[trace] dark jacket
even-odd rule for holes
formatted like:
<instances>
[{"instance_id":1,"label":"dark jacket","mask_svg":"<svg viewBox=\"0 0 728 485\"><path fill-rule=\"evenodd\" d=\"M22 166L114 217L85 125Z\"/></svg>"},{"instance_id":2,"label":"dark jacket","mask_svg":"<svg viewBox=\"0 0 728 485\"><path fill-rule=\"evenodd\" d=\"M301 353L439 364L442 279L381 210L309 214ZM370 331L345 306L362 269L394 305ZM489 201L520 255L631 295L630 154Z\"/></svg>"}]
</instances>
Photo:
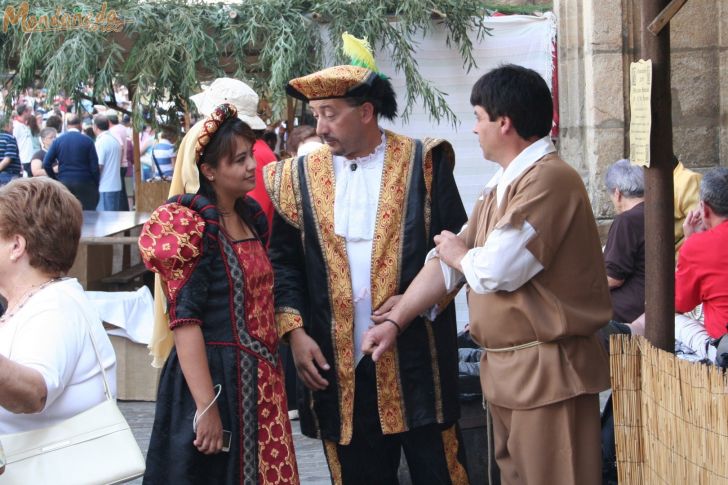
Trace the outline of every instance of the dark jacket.
<instances>
[{"instance_id":1,"label":"dark jacket","mask_svg":"<svg viewBox=\"0 0 728 485\"><path fill-rule=\"evenodd\" d=\"M98 185L100 177L97 154L93 140L86 135L76 131L69 131L58 137L53 143L46 154L43 163L43 167L50 177L55 178L62 182L92 182ZM54 173L52 166L57 160L59 164L58 174Z\"/></svg>"},{"instance_id":2,"label":"dark jacket","mask_svg":"<svg viewBox=\"0 0 728 485\"><path fill-rule=\"evenodd\" d=\"M322 373L330 385L322 391L305 390L299 400L302 433L348 445L353 432L354 361L353 310L349 269L344 240L333 233L333 208L334 196L332 158L329 147L325 146L305 156L268 165L264 170L266 188L276 209L269 252L275 275L275 302L277 323L281 336L301 326L318 344L332 369ZM390 296L403 293L422 267L428 252L434 245L433 237L446 229L457 233L467 219L453 176L454 156L451 146L442 140L418 141L386 131L387 144L372 252L372 308L378 308ZM448 304L433 322L419 317L399 336L395 351L385 353L376 365L380 423L384 434L398 433L433 423L452 423L460 416L457 395L458 361L454 304Z\"/></svg>"}]
</instances>

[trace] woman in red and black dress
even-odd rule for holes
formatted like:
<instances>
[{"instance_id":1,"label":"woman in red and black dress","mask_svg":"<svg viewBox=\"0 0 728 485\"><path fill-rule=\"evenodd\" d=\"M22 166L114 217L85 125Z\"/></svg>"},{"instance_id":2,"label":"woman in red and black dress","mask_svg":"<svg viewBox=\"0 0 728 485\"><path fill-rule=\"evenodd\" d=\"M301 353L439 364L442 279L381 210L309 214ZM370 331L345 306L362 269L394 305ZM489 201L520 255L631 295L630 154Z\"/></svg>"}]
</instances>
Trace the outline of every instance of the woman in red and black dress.
<instances>
[{"instance_id":1,"label":"woman in red and black dress","mask_svg":"<svg viewBox=\"0 0 728 485\"><path fill-rule=\"evenodd\" d=\"M295 484L299 482L287 410L282 371L278 356L278 338L274 322L272 270L266 254L267 222L258 205L245 194L255 186L255 161L252 155L253 133L248 126L237 118L235 107L221 104L199 129L193 129L188 136L196 136L194 163L199 175L198 193L177 196L158 208L144 227L138 242L145 264L160 275L168 304L169 328L173 330L174 346L166 361L160 380L155 419L148 453L144 484L176 483L226 483Z\"/></svg>"}]
</instances>

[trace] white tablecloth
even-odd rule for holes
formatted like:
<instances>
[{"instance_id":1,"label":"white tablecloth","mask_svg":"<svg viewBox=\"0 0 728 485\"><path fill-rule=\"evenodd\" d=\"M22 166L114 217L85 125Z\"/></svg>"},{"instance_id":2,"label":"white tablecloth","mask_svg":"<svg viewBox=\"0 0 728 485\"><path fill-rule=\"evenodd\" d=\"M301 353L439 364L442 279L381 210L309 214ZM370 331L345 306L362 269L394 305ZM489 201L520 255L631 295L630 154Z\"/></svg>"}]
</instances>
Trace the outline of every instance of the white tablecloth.
<instances>
[{"instance_id":1,"label":"white tablecloth","mask_svg":"<svg viewBox=\"0 0 728 485\"><path fill-rule=\"evenodd\" d=\"M103 321L117 328L107 330L109 334L127 338L137 343L148 344L151 338L153 325L153 297L147 286L143 286L136 291L130 292L105 292L87 291L86 294L90 301L95 305L100 316Z\"/></svg>"}]
</instances>

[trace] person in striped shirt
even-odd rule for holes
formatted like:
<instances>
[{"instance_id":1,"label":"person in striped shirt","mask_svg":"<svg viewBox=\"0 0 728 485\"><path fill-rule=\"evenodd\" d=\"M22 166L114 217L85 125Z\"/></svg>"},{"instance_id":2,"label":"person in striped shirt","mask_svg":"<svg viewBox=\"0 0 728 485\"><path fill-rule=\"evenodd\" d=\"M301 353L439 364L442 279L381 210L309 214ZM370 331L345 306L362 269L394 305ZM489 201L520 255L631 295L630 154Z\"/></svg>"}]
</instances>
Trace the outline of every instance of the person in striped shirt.
<instances>
[{"instance_id":1,"label":"person in striped shirt","mask_svg":"<svg viewBox=\"0 0 728 485\"><path fill-rule=\"evenodd\" d=\"M12 134L12 121L9 119L3 121L0 131L0 186L5 185L14 179L20 177L22 168L20 160L17 142L15 138Z\"/></svg>"}]
</instances>

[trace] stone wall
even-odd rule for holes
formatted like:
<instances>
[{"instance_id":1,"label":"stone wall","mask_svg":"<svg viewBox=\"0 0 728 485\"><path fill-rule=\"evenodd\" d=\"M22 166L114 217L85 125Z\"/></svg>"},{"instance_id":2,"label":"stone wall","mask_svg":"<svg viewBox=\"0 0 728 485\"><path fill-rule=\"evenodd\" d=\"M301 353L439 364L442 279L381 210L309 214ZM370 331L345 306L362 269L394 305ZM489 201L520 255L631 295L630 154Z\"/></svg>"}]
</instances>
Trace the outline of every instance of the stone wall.
<instances>
[{"instance_id":1,"label":"stone wall","mask_svg":"<svg viewBox=\"0 0 728 485\"><path fill-rule=\"evenodd\" d=\"M641 32L640 0L556 0L553 7L559 22L559 41L560 151L566 160L573 164L585 179L597 218L612 217L612 209L603 187L603 173L613 161L628 156L629 100L629 64L638 58ZM728 35L728 3L723 0L693 0L688 2L671 22L671 61L674 150L686 166L700 171L719 165L728 165Z\"/></svg>"}]
</instances>

